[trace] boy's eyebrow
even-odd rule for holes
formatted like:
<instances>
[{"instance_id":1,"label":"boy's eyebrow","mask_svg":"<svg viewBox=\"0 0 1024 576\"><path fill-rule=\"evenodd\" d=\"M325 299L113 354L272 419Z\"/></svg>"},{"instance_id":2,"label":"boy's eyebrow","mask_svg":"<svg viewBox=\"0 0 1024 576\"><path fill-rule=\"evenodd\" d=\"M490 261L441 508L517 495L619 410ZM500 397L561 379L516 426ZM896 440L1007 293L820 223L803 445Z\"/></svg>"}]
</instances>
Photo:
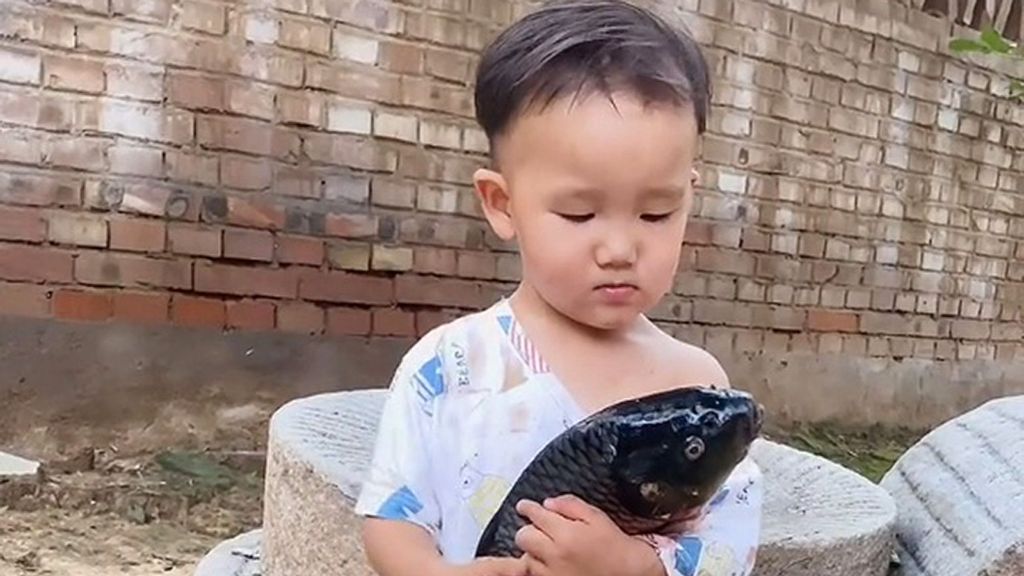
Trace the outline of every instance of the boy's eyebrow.
<instances>
[{"instance_id":1,"label":"boy's eyebrow","mask_svg":"<svg viewBox=\"0 0 1024 576\"><path fill-rule=\"evenodd\" d=\"M674 186L676 185L665 186L648 188L645 192L645 195L657 198L663 197L670 198L676 198L685 195L686 191L686 187L682 185Z\"/></svg>"},{"instance_id":2,"label":"boy's eyebrow","mask_svg":"<svg viewBox=\"0 0 1024 576\"><path fill-rule=\"evenodd\" d=\"M669 199L675 199L685 195L687 188L683 185L668 185L666 186L660 186L650 187L644 190L642 195L649 198L658 199L664 198ZM585 200L590 198L599 191L589 186L570 186L559 187L558 191L563 198L570 199L578 199Z\"/></svg>"}]
</instances>

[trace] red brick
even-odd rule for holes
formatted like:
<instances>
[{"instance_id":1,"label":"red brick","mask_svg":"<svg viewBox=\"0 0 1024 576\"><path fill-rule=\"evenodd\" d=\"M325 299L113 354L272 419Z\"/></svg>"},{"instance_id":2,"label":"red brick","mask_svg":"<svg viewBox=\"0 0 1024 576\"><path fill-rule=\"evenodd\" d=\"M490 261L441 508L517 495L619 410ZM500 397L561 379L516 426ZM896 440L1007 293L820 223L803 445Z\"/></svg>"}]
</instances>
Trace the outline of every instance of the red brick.
<instances>
[{"instance_id":1,"label":"red brick","mask_svg":"<svg viewBox=\"0 0 1024 576\"><path fill-rule=\"evenodd\" d=\"M310 271L301 278L300 294L303 299L327 302L373 304L391 304L393 300L394 289L391 279L387 278L341 272Z\"/></svg>"},{"instance_id":2,"label":"red brick","mask_svg":"<svg viewBox=\"0 0 1024 576\"><path fill-rule=\"evenodd\" d=\"M416 318L414 313L406 311L391 309L374 309L372 313L372 332L374 335L387 336L416 336Z\"/></svg>"},{"instance_id":3,"label":"red brick","mask_svg":"<svg viewBox=\"0 0 1024 576\"><path fill-rule=\"evenodd\" d=\"M168 229L168 250L174 253L198 256L217 257L221 256L221 249L222 235L221 230L184 225L172 224Z\"/></svg>"},{"instance_id":4,"label":"red brick","mask_svg":"<svg viewBox=\"0 0 1024 576\"><path fill-rule=\"evenodd\" d=\"M0 203L33 206L50 206L54 205L81 206L81 198L82 182L76 179L66 178L59 178L0 173ZM2 100L0 102L0 121L3 120Z\"/></svg>"},{"instance_id":5,"label":"red brick","mask_svg":"<svg viewBox=\"0 0 1024 576\"><path fill-rule=\"evenodd\" d=\"M195 291L201 292L242 296L263 296L294 299L298 294L299 276L295 270L243 267L226 265L197 263L195 267Z\"/></svg>"},{"instance_id":6,"label":"red brick","mask_svg":"<svg viewBox=\"0 0 1024 576\"><path fill-rule=\"evenodd\" d=\"M753 255L736 251L728 251L711 248L707 249L702 248L697 250L697 258L696 267L697 271L719 272L742 276L752 276L754 273L756 261Z\"/></svg>"},{"instance_id":7,"label":"red brick","mask_svg":"<svg viewBox=\"0 0 1024 576\"><path fill-rule=\"evenodd\" d=\"M220 179L223 186L249 191L257 191L270 187L272 180L272 165L266 160L251 160L235 157L225 156L221 163Z\"/></svg>"},{"instance_id":8,"label":"red brick","mask_svg":"<svg viewBox=\"0 0 1024 576\"><path fill-rule=\"evenodd\" d=\"M0 240L13 240L41 243L46 237L46 222L39 211L0 207Z\"/></svg>"},{"instance_id":9,"label":"red brick","mask_svg":"<svg viewBox=\"0 0 1024 576\"><path fill-rule=\"evenodd\" d=\"M816 331L833 332L857 332L859 325L859 317L857 313L816 309L808 311L807 324L808 329Z\"/></svg>"},{"instance_id":10,"label":"red brick","mask_svg":"<svg viewBox=\"0 0 1024 576\"><path fill-rule=\"evenodd\" d=\"M235 229L226 229L224 233L224 257L237 259L269 262L273 259L274 247L274 238L270 232Z\"/></svg>"},{"instance_id":11,"label":"red brick","mask_svg":"<svg viewBox=\"0 0 1024 576\"><path fill-rule=\"evenodd\" d=\"M497 267L497 260L495 255L491 253L477 252L469 252L461 251L458 253L457 266L457 275L461 277L473 278L490 279L495 278Z\"/></svg>"},{"instance_id":12,"label":"red brick","mask_svg":"<svg viewBox=\"0 0 1024 576\"><path fill-rule=\"evenodd\" d=\"M280 129L275 129L271 124L247 119L224 117L205 117L197 119L196 139L199 144L208 149L225 149L263 156L273 156L281 158L298 157L300 150L300 140L296 134Z\"/></svg>"},{"instance_id":13,"label":"red brick","mask_svg":"<svg viewBox=\"0 0 1024 576\"><path fill-rule=\"evenodd\" d=\"M418 336L423 336L435 328L440 326L449 321L449 315L443 312L434 310L422 310L416 312L416 330Z\"/></svg>"},{"instance_id":14,"label":"red brick","mask_svg":"<svg viewBox=\"0 0 1024 576\"><path fill-rule=\"evenodd\" d=\"M320 334L324 331L325 319L324 310L312 304L297 302L280 304L277 309L277 326L279 330L314 335Z\"/></svg>"},{"instance_id":15,"label":"red brick","mask_svg":"<svg viewBox=\"0 0 1024 576\"><path fill-rule=\"evenodd\" d=\"M331 335L358 335L362 336L369 335L371 330L371 314L369 310L352 308L330 308L327 314L327 333Z\"/></svg>"},{"instance_id":16,"label":"red brick","mask_svg":"<svg viewBox=\"0 0 1024 576\"><path fill-rule=\"evenodd\" d=\"M223 328L226 322L225 305L223 301L189 296L174 295L171 305L171 318L175 324L183 326Z\"/></svg>"},{"instance_id":17,"label":"red brick","mask_svg":"<svg viewBox=\"0 0 1024 576\"><path fill-rule=\"evenodd\" d=\"M105 88L105 76L102 62L58 55L47 55L43 62L43 72L44 84L49 88L59 90L66 90L98 94L103 92Z\"/></svg>"},{"instance_id":18,"label":"red brick","mask_svg":"<svg viewBox=\"0 0 1024 576\"><path fill-rule=\"evenodd\" d=\"M378 231L378 221L376 216L361 214L327 214L325 222L325 233L330 236L349 238L363 238L376 236Z\"/></svg>"},{"instance_id":19,"label":"red brick","mask_svg":"<svg viewBox=\"0 0 1024 576\"><path fill-rule=\"evenodd\" d=\"M698 220L690 220L687 224L684 242L695 245L710 245L712 242L712 223Z\"/></svg>"},{"instance_id":20,"label":"red brick","mask_svg":"<svg viewBox=\"0 0 1024 576\"><path fill-rule=\"evenodd\" d=\"M179 289L188 289L192 287L191 261L149 258L123 254L96 252L83 252L77 258L75 264L75 279L82 284L112 286L137 287L155 287Z\"/></svg>"},{"instance_id":21,"label":"red brick","mask_svg":"<svg viewBox=\"0 0 1024 576\"><path fill-rule=\"evenodd\" d=\"M171 188L147 184L125 185L119 211L124 213L157 217L169 217L181 220L195 220L198 213L197 200L184 191L178 190L176 194Z\"/></svg>"},{"instance_id":22,"label":"red brick","mask_svg":"<svg viewBox=\"0 0 1024 576\"><path fill-rule=\"evenodd\" d=\"M252 330L272 330L275 325L275 305L271 302L265 301L243 300L242 301L232 302L227 305L227 324L229 328Z\"/></svg>"},{"instance_id":23,"label":"red brick","mask_svg":"<svg viewBox=\"0 0 1024 576\"><path fill-rule=\"evenodd\" d=\"M11 315L31 317L45 317L49 315L50 309L50 290L43 286L28 284L16 284L0 282L0 315Z\"/></svg>"},{"instance_id":24,"label":"red brick","mask_svg":"<svg viewBox=\"0 0 1024 576\"><path fill-rule=\"evenodd\" d=\"M43 140L38 132L19 132L12 130L8 130L0 142L0 161L22 164L41 164L43 157Z\"/></svg>"},{"instance_id":25,"label":"red brick","mask_svg":"<svg viewBox=\"0 0 1024 576\"><path fill-rule=\"evenodd\" d=\"M166 225L163 221L135 219L131 220L114 220L110 222L110 248L116 250L157 253L164 251L166 238Z\"/></svg>"},{"instance_id":26,"label":"red brick","mask_svg":"<svg viewBox=\"0 0 1024 576\"><path fill-rule=\"evenodd\" d=\"M0 244L0 279L36 282L71 282L72 276L73 259L70 253L61 252L53 249L22 245L12 245Z\"/></svg>"},{"instance_id":27,"label":"red brick","mask_svg":"<svg viewBox=\"0 0 1024 576\"><path fill-rule=\"evenodd\" d=\"M426 247L416 247L414 250L414 261L413 268L416 272L420 273L444 275L454 275L457 267L456 250Z\"/></svg>"},{"instance_id":28,"label":"red brick","mask_svg":"<svg viewBox=\"0 0 1024 576\"><path fill-rule=\"evenodd\" d=\"M305 264L319 266L324 261L325 250L323 241L313 238L285 235L278 235L276 241L276 251L278 263Z\"/></svg>"},{"instance_id":29,"label":"red brick","mask_svg":"<svg viewBox=\"0 0 1024 576\"><path fill-rule=\"evenodd\" d=\"M313 132L307 135L304 139L303 151L311 160L328 164L346 166L354 169L394 173L398 167L398 155L381 142L361 139L351 135L322 134Z\"/></svg>"},{"instance_id":30,"label":"red brick","mask_svg":"<svg viewBox=\"0 0 1024 576\"><path fill-rule=\"evenodd\" d=\"M470 281L450 278L439 278L411 275L404 275L396 278L395 283L396 301L400 304L418 304L440 306L449 306L463 308L482 308L488 304L487 297L482 290L479 283Z\"/></svg>"},{"instance_id":31,"label":"red brick","mask_svg":"<svg viewBox=\"0 0 1024 576\"><path fill-rule=\"evenodd\" d=\"M286 221L285 211L282 207L267 201L263 201L256 199L246 199L230 196L227 200L227 223L240 226L277 230L284 228Z\"/></svg>"},{"instance_id":32,"label":"red brick","mask_svg":"<svg viewBox=\"0 0 1024 576\"><path fill-rule=\"evenodd\" d=\"M177 71L169 71L167 78L167 97L169 104L188 109L222 111L225 109L225 87L223 78L214 78Z\"/></svg>"},{"instance_id":33,"label":"red brick","mask_svg":"<svg viewBox=\"0 0 1024 576\"><path fill-rule=\"evenodd\" d=\"M170 299L169 294L119 292L112 295L114 319L140 323L151 324L167 322Z\"/></svg>"},{"instance_id":34,"label":"red brick","mask_svg":"<svg viewBox=\"0 0 1024 576\"><path fill-rule=\"evenodd\" d=\"M167 151L165 158L165 174L170 180L195 183L210 186L215 186L219 183L220 163L220 158L213 155L194 154L180 151Z\"/></svg>"},{"instance_id":35,"label":"red brick","mask_svg":"<svg viewBox=\"0 0 1024 576\"><path fill-rule=\"evenodd\" d=\"M273 177L273 192L278 195L305 198L320 198L323 180L320 175L311 172L306 168L297 168L279 167ZM342 179L338 177L329 177L327 186L331 187L331 182ZM346 198L340 195L333 198L328 195L329 199Z\"/></svg>"},{"instance_id":36,"label":"red brick","mask_svg":"<svg viewBox=\"0 0 1024 576\"><path fill-rule=\"evenodd\" d=\"M53 316L62 319L88 321L100 321L109 319L112 314L112 302L109 294L93 292L86 292L74 290L60 289L54 294L53 303Z\"/></svg>"}]
</instances>

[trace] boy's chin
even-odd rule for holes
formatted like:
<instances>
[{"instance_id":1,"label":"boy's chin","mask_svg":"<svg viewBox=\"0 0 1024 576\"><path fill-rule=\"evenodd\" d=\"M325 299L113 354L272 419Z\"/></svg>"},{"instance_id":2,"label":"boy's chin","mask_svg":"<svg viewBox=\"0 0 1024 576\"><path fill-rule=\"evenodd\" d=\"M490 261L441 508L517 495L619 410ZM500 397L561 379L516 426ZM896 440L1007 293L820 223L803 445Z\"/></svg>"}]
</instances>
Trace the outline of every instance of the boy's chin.
<instances>
[{"instance_id":1,"label":"boy's chin","mask_svg":"<svg viewBox=\"0 0 1024 576\"><path fill-rule=\"evenodd\" d=\"M620 307L608 310L602 308L562 310L562 313L577 323L589 329L597 331L612 332L627 329L634 326L642 312L631 307Z\"/></svg>"}]
</instances>

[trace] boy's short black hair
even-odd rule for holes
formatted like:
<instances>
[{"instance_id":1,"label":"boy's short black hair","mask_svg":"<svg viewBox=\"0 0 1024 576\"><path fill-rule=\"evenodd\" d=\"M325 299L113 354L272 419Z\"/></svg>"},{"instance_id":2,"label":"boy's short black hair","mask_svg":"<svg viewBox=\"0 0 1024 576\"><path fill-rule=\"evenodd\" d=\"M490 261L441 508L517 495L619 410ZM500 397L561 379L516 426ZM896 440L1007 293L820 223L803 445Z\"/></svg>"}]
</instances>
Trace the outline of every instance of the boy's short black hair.
<instances>
[{"instance_id":1,"label":"boy's short black hair","mask_svg":"<svg viewBox=\"0 0 1024 576\"><path fill-rule=\"evenodd\" d=\"M617 88L626 88L648 101L687 103L694 109L699 134L705 131L711 88L707 63L698 45L685 27L674 28L650 11L621 0L559 0L545 5L514 23L497 36L484 52L477 70L475 101L477 120L491 142L504 132L515 116L538 101L545 105L572 90L577 94L597 89L606 94Z\"/></svg>"}]
</instances>

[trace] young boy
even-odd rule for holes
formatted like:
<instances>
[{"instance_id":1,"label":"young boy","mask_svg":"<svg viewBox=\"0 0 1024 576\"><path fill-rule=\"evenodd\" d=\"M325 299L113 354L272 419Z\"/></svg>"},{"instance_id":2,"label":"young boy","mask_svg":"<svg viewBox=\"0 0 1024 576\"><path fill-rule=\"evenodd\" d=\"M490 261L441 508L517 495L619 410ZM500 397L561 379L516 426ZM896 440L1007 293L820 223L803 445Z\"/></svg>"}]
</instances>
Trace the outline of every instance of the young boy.
<instances>
[{"instance_id":1,"label":"young boy","mask_svg":"<svg viewBox=\"0 0 1024 576\"><path fill-rule=\"evenodd\" d=\"M488 222L500 238L518 241L522 265L521 283L509 298L430 331L408 352L398 367L380 425L373 464L355 511L365 517L364 540L369 563L380 576L634 576L749 575L760 528L761 482L755 463L744 460L712 503L670 534L626 536L599 510L573 496L519 504L518 509L531 523L517 535L523 558L473 558L478 538L497 507L530 460L557 434L594 411L628 398L687 385L728 385L726 374L711 355L664 333L644 316L673 285L696 181L694 162L709 106L709 72L696 42L644 11L616 0L575 0L546 6L510 26L486 51L479 68L476 90L477 117L491 144L491 167L477 171L474 184Z\"/></svg>"}]
</instances>

